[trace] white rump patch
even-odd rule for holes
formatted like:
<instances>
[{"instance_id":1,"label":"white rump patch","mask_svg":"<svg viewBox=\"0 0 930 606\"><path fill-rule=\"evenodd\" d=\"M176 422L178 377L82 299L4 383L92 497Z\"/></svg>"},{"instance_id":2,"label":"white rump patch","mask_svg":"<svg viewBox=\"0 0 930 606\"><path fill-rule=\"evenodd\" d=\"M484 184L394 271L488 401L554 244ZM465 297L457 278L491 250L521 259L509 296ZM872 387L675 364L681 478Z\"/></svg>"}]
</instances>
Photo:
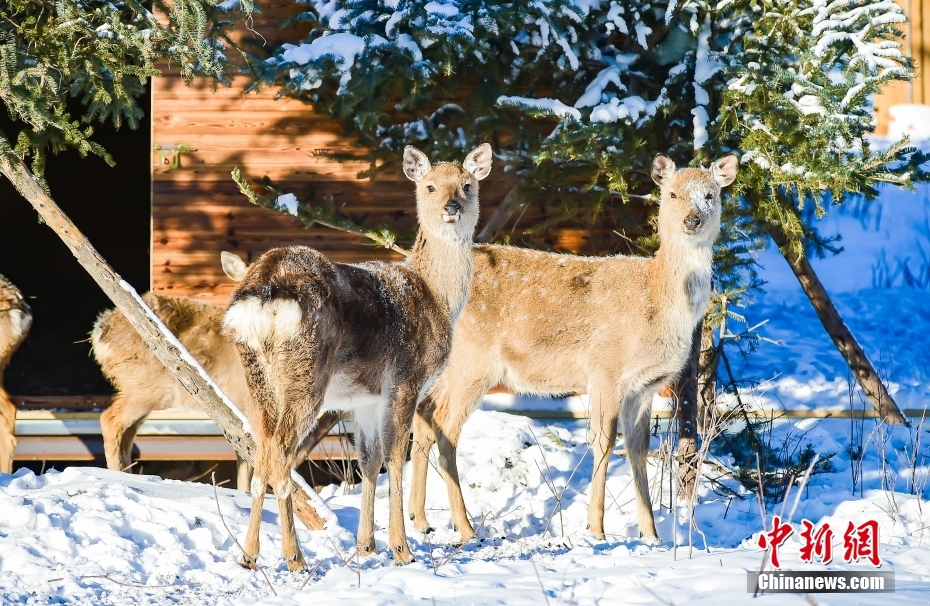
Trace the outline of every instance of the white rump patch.
<instances>
[{"instance_id":1,"label":"white rump patch","mask_svg":"<svg viewBox=\"0 0 930 606\"><path fill-rule=\"evenodd\" d=\"M24 337L31 325L32 319L31 315L25 313L19 309L14 309L9 312L13 339L16 343Z\"/></svg>"},{"instance_id":2,"label":"white rump patch","mask_svg":"<svg viewBox=\"0 0 930 606\"><path fill-rule=\"evenodd\" d=\"M278 299L263 304L258 298L252 297L234 303L227 311L223 320L223 326L232 333L236 342L244 344L256 350L262 350L266 341L278 345L289 340L299 332L302 318L302 312L296 300Z\"/></svg>"}]
</instances>

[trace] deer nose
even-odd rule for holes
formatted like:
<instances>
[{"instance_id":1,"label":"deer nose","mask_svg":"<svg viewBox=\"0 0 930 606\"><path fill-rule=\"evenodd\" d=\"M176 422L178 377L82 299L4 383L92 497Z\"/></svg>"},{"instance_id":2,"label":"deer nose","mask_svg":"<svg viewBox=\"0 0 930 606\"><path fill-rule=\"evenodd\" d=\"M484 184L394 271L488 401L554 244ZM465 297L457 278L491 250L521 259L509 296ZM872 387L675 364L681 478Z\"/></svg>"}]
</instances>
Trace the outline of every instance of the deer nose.
<instances>
[{"instance_id":1,"label":"deer nose","mask_svg":"<svg viewBox=\"0 0 930 606\"><path fill-rule=\"evenodd\" d=\"M686 231L693 233L699 228L702 222L700 216L696 215L690 215L684 219L684 224Z\"/></svg>"},{"instance_id":2,"label":"deer nose","mask_svg":"<svg viewBox=\"0 0 930 606\"><path fill-rule=\"evenodd\" d=\"M461 209L461 205L457 202L453 201L449 201L444 207L447 215L453 216L459 213Z\"/></svg>"}]
</instances>

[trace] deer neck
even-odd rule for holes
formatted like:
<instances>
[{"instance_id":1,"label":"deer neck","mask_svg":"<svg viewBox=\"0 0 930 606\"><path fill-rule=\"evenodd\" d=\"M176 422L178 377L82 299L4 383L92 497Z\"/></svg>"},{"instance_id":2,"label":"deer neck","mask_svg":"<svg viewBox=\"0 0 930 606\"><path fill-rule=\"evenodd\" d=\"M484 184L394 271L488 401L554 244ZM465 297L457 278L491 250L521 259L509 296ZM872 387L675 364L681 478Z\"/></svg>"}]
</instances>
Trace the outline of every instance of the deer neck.
<instances>
[{"instance_id":1,"label":"deer neck","mask_svg":"<svg viewBox=\"0 0 930 606\"><path fill-rule=\"evenodd\" d=\"M679 317L691 317L690 331L704 315L708 304L712 273L712 247L702 243L693 244L687 240L672 239L663 239L653 261L653 279L650 284L653 300L660 310L664 310Z\"/></svg>"},{"instance_id":2,"label":"deer neck","mask_svg":"<svg viewBox=\"0 0 930 606\"><path fill-rule=\"evenodd\" d=\"M410 265L422 278L437 300L445 304L453 324L463 310L469 296L472 277L473 258L472 253L472 244L470 240L454 240L429 234L426 229L420 228L416 242L407 260Z\"/></svg>"}]
</instances>

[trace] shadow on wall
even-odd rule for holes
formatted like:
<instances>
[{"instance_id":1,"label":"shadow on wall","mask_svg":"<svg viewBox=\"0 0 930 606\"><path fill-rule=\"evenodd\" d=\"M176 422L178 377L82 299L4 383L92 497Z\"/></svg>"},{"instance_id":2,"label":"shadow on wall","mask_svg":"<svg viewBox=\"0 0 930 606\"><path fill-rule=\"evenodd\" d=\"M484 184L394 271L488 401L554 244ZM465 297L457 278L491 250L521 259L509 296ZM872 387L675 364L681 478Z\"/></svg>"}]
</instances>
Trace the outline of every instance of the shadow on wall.
<instances>
[{"instance_id":1,"label":"shadow on wall","mask_svg":"<svg viewBox=\"0 0 930 606\"><path fill-rule=\"evenodd\" d=\"M113 305L53 231L38 221L38 215L5 178L0 177L0 271L21 290L32 308L34 320L28 339L14 356L4 380L8 392L18 395L108 394L112 390L91 355L88 337L97 314ZM46 177L55 200L121 276L142 293L149 288L150 254L150 119L146 115L134 132L126 126L116 131L110 122L93 124L97 140L111 153L117 164L111 168L99 157L80 158L79 154L70 150L48 158ZM14 141L19 130L5 112L0 112L0 129ZM144 109L150 106L147 94L138 100Z\"/></svg>"}]
</instances>

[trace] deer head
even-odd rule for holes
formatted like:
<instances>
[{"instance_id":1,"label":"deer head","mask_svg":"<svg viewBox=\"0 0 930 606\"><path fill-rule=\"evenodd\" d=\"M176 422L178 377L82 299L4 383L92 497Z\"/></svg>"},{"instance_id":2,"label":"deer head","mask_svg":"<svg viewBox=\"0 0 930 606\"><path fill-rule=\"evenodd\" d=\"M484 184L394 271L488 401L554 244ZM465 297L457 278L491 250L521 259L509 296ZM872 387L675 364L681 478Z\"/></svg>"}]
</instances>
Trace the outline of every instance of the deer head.
<instances>
[{"instance_id":1,"label":"deer head","mask_svg":"<svg viewBox=\"0 0 930 606\"><path fill-rule=\"evenodd\" d=\"M421 228L440 238L452 241L471 240L479 217L478 182L488 175L491 169L492 155L490 144L483 144L468 154L461 165L454 163L439 163L434 167L423 152L411 146L404 148L403 169L406 176L416 183L417 212Z\"/></svg>"},{"instance_id":2,"label":"deer head","mask_svg":"<svg viewBox=\"0 0 930 606\"><path fill-rule=\"evenodd\" d=\"M654 159L651 174L653 180L661 187L661 196L659 216L659 227L660 237L676 237L675 234L684 234L686 241L699 245L710 245L715 241L719 232L721 208L720 197L721 189L729 185L735 180L738 169L738 161L735 155L726 155L712 163L710 168L688 168L677 170L673 160L659 153Z\"/></svg>"}]
</instances>

